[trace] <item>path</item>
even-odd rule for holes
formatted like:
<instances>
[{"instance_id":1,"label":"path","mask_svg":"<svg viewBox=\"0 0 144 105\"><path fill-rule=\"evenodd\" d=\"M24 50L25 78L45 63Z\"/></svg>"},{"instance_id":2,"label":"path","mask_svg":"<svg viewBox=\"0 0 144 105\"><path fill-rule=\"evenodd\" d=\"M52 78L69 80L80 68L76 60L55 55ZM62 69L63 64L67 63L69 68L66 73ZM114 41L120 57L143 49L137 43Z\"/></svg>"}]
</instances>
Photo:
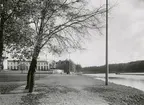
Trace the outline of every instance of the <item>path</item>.
<instances>
[{"instance_id":1,"label":"path","mask_svg":"<svg viewBox=\"0 0 144 105\"><path fill-rule=\"evenodd\" d=\"M55 92L50 92L43 98L39 101L43 104L40 105L108 105L108 104L105 100L100 97L99 96L98 94L89 92L84 90L85 88L90 87L91 87L97 84L95 80L92 78L83 76L71 75L51 75L53 76L49 76L44 79L42 79L36 82L38 84L44 84L48 86L53 88L53 87L57 88L55 90Z\"/></svg>"},{"instance_id":2,"label":"path","mask_svg":"<svg viewBox=\"0 0 144 105\"><path fill-rule=\"evenodd\" d=\"M43 78L37 81L36 80L35 91L33 94L29 94L24 92L24 86L20 87L17 89L16 89L9 94L0 95L1 99L0 101L0 105L41 105L108 105L108 101L107 103L101 96L100 98L98 93L93 93L89 91L86 91L85 88L91 87L97 84L95 80L89 77L73 75L50 75L45 78Z\"/></svg>"}]
</instances>

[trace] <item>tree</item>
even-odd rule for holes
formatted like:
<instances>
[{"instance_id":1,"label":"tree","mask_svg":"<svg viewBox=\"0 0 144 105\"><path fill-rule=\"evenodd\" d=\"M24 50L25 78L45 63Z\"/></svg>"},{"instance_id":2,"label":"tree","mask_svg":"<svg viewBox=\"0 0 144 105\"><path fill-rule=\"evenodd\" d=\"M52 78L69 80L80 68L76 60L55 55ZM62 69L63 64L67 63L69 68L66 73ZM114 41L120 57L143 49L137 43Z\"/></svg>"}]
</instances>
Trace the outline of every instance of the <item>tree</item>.
<instances>
[{"instance_id":1,"label":"tree","mask_svg":"<svg viewBox=\"0 0 144 105\"><path fill-rule=\"evenodd\" d=\"M24 20L20 19L21 20L12 20L14 21L12 25L11 23L5 30L4 43L5 48L4 50L11 55L12 58L15 58L19 60L26 60L31 58L33 49L34 39L33 41L34 32L32 28L27 24L26 24Z\"/></svg>"},{"instance_id":2,"label":"tree","mask_svg":"<svg viewBox=\"0 0 144 105\"><path fill-rule=\"evenodd\" d=\"M68 61L69 69L68 75L70 72L76 72L76 65L73 61L69 59Z\"/></svg>"},{"instance_id":3,"label":"tree","mask_svg":"<svg viewBox=\"0 0 144 105\"><path fill-rule=\"evenodd\" d=\"M64 74L65 73L69 72L69 61L67 60L61 61L61 60L57 62L56 67L57 69L61 69L64 70Z\"/></svg>"},{"instance_id":4,"label":"tree","mask_svg":"<svg viewBox=\"0 0 144 105\"><path fill-rule=\"evenodd\" d=\"M103 15L105 12L105 7L104 9L102 5L98 8L94 9L88 9L86 5L87 3L86 1L78 0L32 0L30 4L31 6L30 11L31 9L30 21L33 22L31 25L35 31L36 35L35 36L35 41L32 59L28 73L27 78L27 82L26 89L29 89L29 93L33 91L35 71L37 63L37 59L42 49L55 49L60 52L67 50L70 48L75 49L80 49L81 47L81 43L88 35L88 29L92 29L100 31L100 30L103 26L102 23L102 19Z\"/></svg>"},{"instance_id":5,"label":"tree","mask_svg":"<svg viewBox=\"0 0 144 105\"><path fill-rule=\"evenodd\" d=\"M61 60L57 62L57 67L55 68L64 70L64 73L70 74L70 72L75 72L76 70L76 64L71 60L65 60L61 61Z\"/></svg>"},{"instance_id":6,"label":"tree","mask_svg":"<svg viewBox=\"0 0 144 105\"><path fill-rule=\"evenodd\" d=\"M27 0L0 0L0 60L2 63L3 50L5 50L4 46L5 48L7 45L7 41L9 44L12 40L13 38L13 42L18 41L16 40L15 39L19 33L21 33L22 30L16 26L21 26L16 23L18 23L23 24L22 20L25 21L23 20L27 21L24 18L24 17L28 12L28 7L27 9L28 5ZM9 37L10 38L11 36L11 40L10 41L7 39L5 39ZM21 21L22 23L20 23ZM21 30L18 30L19 29Z\"/></svg>"},{"instance_id":7,"label":"tree","mask_svg":"<svg viewBox=\"0 0 144 105\"><path fill-rule=\"evenodd\" d=\"M80 72L82 68L80 64L76 64L76 72Z\"/></svg>"}]
</instances>

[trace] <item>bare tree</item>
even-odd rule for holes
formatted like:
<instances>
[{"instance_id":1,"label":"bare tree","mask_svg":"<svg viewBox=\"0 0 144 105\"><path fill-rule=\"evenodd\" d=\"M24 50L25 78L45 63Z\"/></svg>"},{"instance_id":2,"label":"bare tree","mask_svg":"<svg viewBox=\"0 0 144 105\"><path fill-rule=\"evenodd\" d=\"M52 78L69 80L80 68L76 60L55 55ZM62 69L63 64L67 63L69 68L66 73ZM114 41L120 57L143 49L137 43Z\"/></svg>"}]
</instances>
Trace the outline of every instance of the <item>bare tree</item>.
<instances>
[{"instance_id":1,"label":"bare tree","mask_svg":"<svg viewBox=\"0 0 144 105\"><path fill-rule=\"evenodd\" d=\"M102 18L105 12L105 10L104 6L101 6L97 8L93 9L89 9L86 4L89 3L83 0L31 0L30 4L31 6L31 14L30 21L32 22L31 25L35 31L35 41L32 59L28 73L27 78L27 82L26 89L29 89L29 93L33 91L35 71L37 63L37 59L39 55L39 54L42 50L47 48L60 53L70 48L74 49L78 49L81 48L81 44L82 40L86 38L88 35L88 29L93 29L99 31L103 27L102 22L103 24L103 20Z\"/></svg>"}]
</instances>

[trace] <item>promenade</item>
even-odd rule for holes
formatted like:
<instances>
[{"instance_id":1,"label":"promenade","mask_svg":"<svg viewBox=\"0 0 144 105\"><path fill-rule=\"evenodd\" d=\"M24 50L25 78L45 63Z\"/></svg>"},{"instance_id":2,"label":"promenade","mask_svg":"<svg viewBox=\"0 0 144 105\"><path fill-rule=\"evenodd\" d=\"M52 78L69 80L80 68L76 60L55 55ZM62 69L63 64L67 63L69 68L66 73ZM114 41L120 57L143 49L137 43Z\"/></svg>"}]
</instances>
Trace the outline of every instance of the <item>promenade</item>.
<instances>
[{"instance_id":1,"label":"promenade","mask_svg":"<svg viewBox=\"0 0 144 105\"><path fill-rule=\"evenodd\" d=\"M111 84L109 86L105 86L103 81L99 80L96 80L90 77L77 75L69 75L53 74L40 79L35 82L35 88L33 93L31 94L27 93L24 89L25 86L23 85L6 94L0 94L0 105L144 105L144 93L141 91L132 88L119 85Z\"/></svg>"}]
</instances>

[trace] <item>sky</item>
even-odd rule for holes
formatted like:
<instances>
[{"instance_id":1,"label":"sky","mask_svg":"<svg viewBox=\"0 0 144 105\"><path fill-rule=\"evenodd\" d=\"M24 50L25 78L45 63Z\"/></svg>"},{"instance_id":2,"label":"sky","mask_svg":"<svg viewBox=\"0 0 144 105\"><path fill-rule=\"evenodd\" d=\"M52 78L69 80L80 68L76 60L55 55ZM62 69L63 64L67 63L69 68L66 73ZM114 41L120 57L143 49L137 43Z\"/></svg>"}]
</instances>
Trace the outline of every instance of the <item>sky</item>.
<instances>
[{"instance_id":1,"label":"sky","mask_svg":"<svg viewBox=\"0 0 144 105\"><path fill-rule=\"evenodd\" d=\"M144 60L144 11L144 4L143 0L109 0L109 2L110 6L114 6L111 10L109 14L109 63L121 63L139 60ZM45 59L53 59L55 60L72 59L75 63L80 64L84 67L87 66L95 66L104 65L105 63L105 33L102 34L104 35L98 35L95 33L91 33L96 36L94 37L93 37L85 42L84 47L87 49L83 51L74 51L68 54L62 55L60 57L56 56L53 56L49 55L45 56ZM90 5L93 7L101 5L105 3L105 0L91 0Z\"/></svg>"}]
</instances>

